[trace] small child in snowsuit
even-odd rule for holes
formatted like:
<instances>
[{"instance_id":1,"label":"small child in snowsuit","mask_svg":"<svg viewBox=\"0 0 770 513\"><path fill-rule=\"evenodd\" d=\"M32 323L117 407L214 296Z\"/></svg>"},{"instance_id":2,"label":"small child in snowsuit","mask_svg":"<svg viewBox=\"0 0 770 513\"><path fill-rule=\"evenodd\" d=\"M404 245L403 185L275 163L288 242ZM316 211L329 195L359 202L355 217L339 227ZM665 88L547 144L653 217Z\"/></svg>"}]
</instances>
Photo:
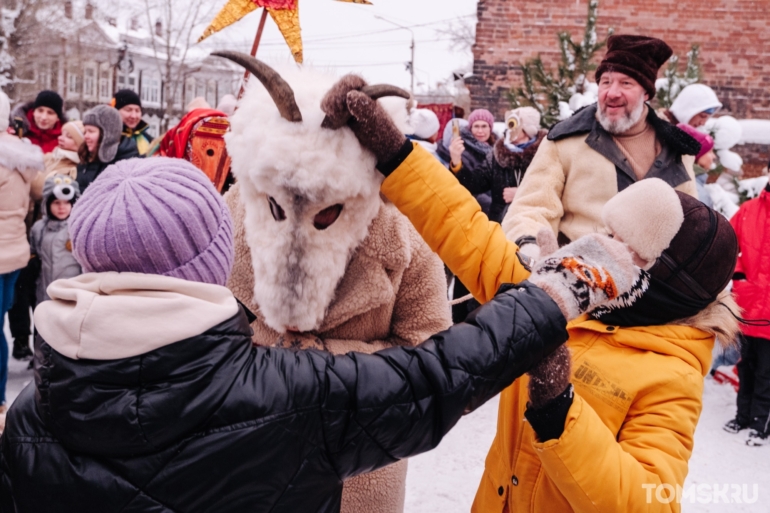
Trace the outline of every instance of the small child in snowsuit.
<instances>
[{"instance_id":1,"label":"small child in snowsuit","mask_svg":"<svg viewBox=\"0 0 770 513\"><path fill-rule=\"evenodd\" d=\"M740 252L733 280L733 293L738 304L743 310L743 316L749 319L770 319L770 241L770 184L756 198L744 203L730 221L737 235ZM749 428L746 445L755 446L766 445L770 440L770 327L754 324L742 326L743 338L741 346L741 359L737 365L740 383L737 399L737 416L723 427L726 431L736 433Z\"/></svg>"},{"instance_id":2,"label":"small child in snowsuit","mask_svg":"<svg viewBox=\"0 0 770 513\"><path fill-rule=\"evenodd\" d=\"M69 234L68 221L72 208L80 193L78 183L68 175L56 174L48 178L44 183L42 202L44 209L43 217L34 224L31 230L30 239L31 253L41 260L40 273L36 283L36 296L37 304L50 299L46 291L51 282L59 279L76 277L82 273L81 267L72 255L72 247Z\"/></svg>"}]
</instances>

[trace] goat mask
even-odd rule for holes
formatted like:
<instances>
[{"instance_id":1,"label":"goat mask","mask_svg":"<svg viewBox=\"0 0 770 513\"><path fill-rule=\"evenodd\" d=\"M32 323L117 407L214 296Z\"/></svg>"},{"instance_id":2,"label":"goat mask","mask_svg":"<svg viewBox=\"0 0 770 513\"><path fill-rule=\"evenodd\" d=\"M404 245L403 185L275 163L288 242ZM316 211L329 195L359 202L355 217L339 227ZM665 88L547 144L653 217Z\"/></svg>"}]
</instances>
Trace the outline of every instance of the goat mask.
<instances>
[{"instance_id":1,"label":"goat mask","mask_svg":"<svg viewBox=\"0 0 770 513\"><path fill-rule=\"evenodd\" d=\"M323 97L336 81L337 77L307 69L286 71L281 75L250 56L233 52L221 52L216 54L238 62L254 74L263 85L251 81L236 112L231 118L231 131L225 137L234 175L240 184L245 213L245 232L251 255L255 281L254 299L267 325L280 333L291 331L313 331L320 327L351 257L367 235L369 226L381 207L379 192L382 176L375 168L375 157L362 147L348 126L335 129L322 128L324 114L320 107ZM402 119L406 122L406 108Z\"/></svg>"}]
</instances>

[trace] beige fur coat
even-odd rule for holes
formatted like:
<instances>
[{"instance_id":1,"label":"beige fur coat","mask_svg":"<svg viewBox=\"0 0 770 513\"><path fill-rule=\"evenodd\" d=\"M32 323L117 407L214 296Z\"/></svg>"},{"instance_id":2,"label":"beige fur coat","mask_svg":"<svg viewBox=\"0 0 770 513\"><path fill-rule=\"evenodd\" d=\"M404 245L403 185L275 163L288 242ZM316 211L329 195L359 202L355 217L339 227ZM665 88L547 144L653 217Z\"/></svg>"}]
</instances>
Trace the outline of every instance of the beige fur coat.
<instances>
[{"instance_id":1,"label":"beige fur coat","mask_svg":"<svg viewBox=\"0 0 770 513\"><path fill-rule=\"evenodd\" d=\"M224 197L234 218L235 262L228 286L237 298L259 317L252 325L255 344L269 346L322 347L335 354L343 354L352 351L368 353L396 345L413 346L451 325L451 316L447 300L445 275L441 261L428 247L404 216L392 204L383 204L369 229L369 233L350 261L320 329L316 332L304 335L302 340L277 333L266 325L260 316L258 306L253 303L254 279L250 251L245 238L244 209L240 202L239 185L235 184ZM377 471L351 479L344 484L341 512L346 513L399 513L403 511L406 471L406 460Z\"/></svg>"}]
</instances>

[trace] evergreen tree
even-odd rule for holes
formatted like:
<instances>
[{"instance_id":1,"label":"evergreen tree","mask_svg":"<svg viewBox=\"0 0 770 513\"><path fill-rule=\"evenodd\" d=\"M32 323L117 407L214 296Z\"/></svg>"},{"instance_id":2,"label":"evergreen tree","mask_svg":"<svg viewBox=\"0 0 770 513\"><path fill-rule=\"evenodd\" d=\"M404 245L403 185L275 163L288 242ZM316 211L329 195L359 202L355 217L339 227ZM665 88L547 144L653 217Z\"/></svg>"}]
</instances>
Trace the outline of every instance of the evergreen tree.
<instances>
[{"instance_id":1,"label":"evergreen tree","mask_svg":"<svg viewBox=\"0 0 770 513\"><path fill-rule=\"evenodd\" d=\"M587 74L598 67L594 62L597 52L606 46L607 39L599 41L596 32L596 27L598 8L598 0L589 0L586 25L582 41L575 42L569 32L560 32L557 36L561 55L556 74L545 66L540 55L528 60L522 66L522 85L511 89L507 94L512 107L531 106L537 109L541 114L541 125L547 128L560 119L560 102L567 102L574 93L584 93ZM607 37L614 32L610 28Z\"/></svg>"},{"instance_id":2,"label":"evergreen tree","mask_svg":"<svg viewBox=\"0 0 770 513\"><path fill-rule=\"evenodd\" d=\"M682 89L688 85L699 82L702 77L702 72L699 57L700 48L698 44L693 44L690 51L687 54L687 60L685 68L681 74L679 71L679 66L680 58L673 54L665 71L663 79L659 80L656 86L656 100L659 107L669 108Z\"/></svg>"}]
</instances>

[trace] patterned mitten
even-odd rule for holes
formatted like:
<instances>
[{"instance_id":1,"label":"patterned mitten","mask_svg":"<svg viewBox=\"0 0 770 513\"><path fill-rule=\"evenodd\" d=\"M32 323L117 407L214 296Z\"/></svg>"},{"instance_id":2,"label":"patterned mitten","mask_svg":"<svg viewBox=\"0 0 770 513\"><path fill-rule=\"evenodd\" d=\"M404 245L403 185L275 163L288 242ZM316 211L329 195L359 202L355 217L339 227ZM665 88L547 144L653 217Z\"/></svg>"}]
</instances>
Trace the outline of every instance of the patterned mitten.
<instances>
[{"instance_id":1,"label":"patterned mitten","mask_svg":"<svg viewBox=\"0 0 770 513\"><path fill-rule=\"evenodd\" d=\"M557 304L567 320L571 320L608 302L631 289L641 271L633 263L631 254L625 245L608 237L595 234L591 234L581 238L542 258L536 262L529 280L544 290ZM538 244L544 249L543 244Z\"/></svg>"}]
</instances>

